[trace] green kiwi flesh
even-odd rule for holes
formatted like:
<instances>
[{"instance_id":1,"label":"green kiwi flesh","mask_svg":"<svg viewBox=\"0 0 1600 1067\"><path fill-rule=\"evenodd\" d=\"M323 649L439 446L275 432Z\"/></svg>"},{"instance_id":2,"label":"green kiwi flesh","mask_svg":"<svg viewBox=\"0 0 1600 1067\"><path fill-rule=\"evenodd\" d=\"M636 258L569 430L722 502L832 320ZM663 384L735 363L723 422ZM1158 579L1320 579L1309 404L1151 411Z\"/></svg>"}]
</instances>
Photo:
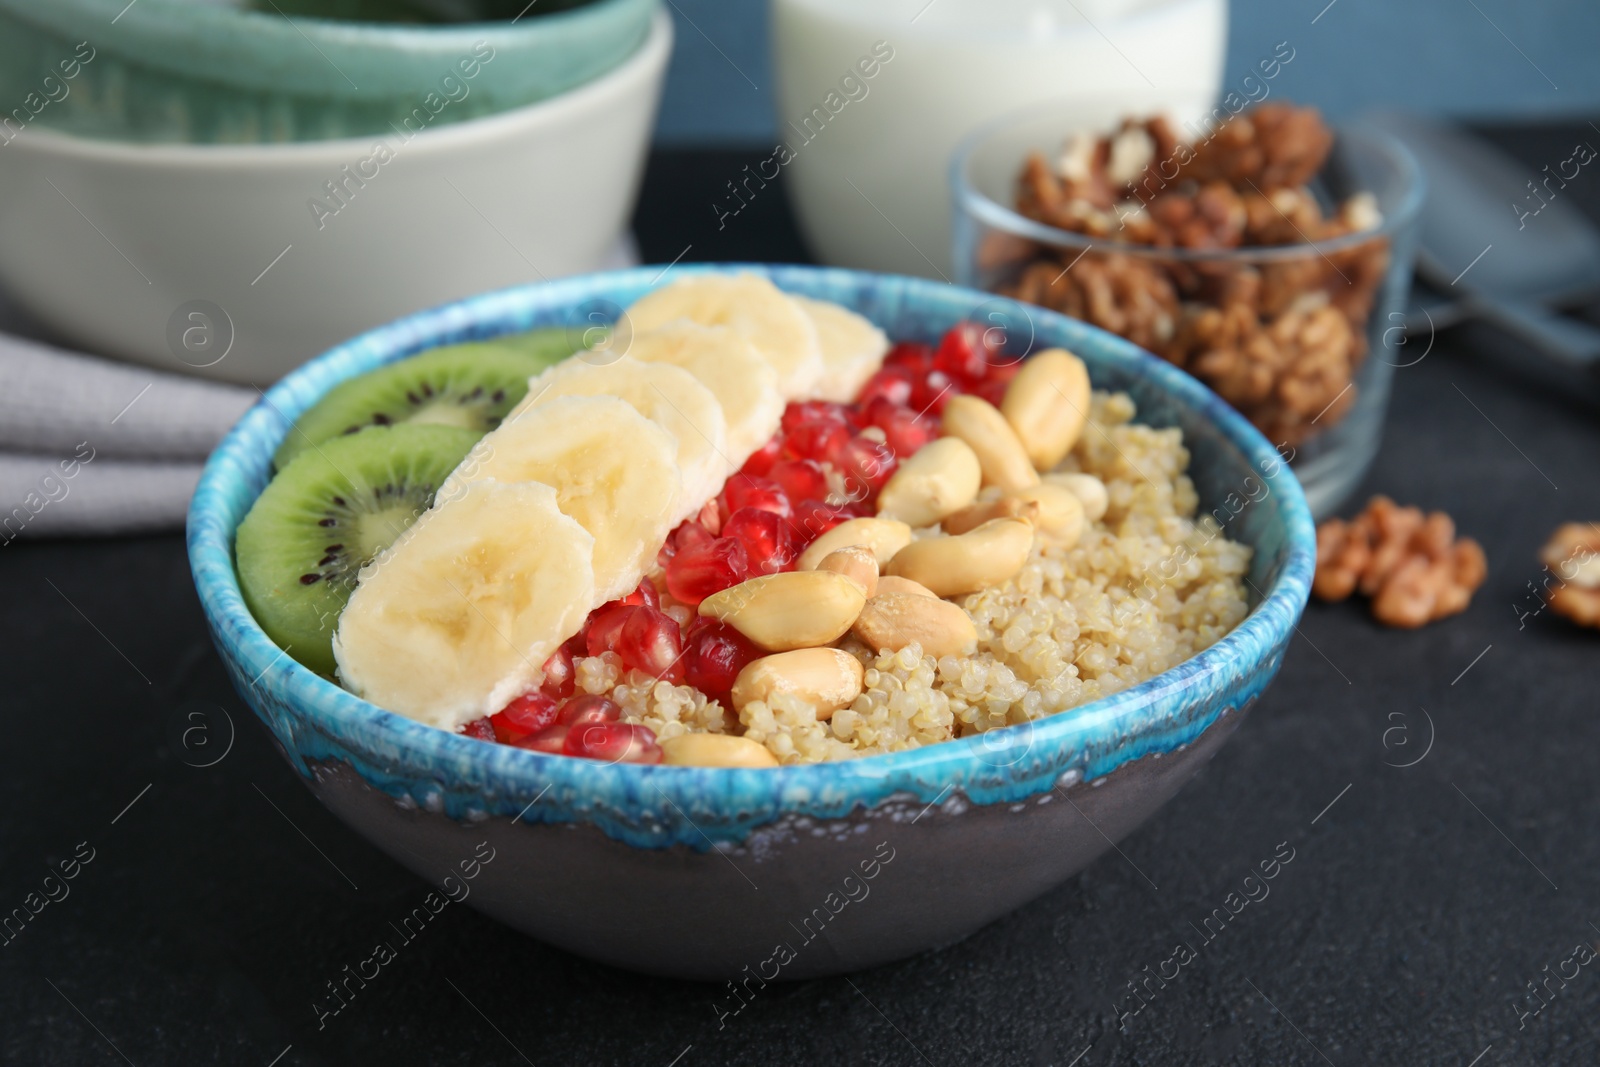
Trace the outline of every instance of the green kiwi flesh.
<instances>
[{"instance_id":1,"label":"green kiwi flesh","mask_svg":"<svg viewBox=\"0 0 1600 1067\"><path fill-rule=\"evenodd\" d=\"M609 333L609 327L554 326L542 328L522 333L498 336L494 339L493 344L515 349L538 360L542 370L569 357L581 348L602 342Z\"/></svg>"},{"instance_id":2,"label":"green kiwi flesh","mask_svg":"<svg viewBox=\"0 0 1600 1067\"><path fill-rule=\"evenodd\" d=\"M470 343L433 349L395 362L338 385L302 416L289 431L273 460L280 471L302 452L343 434L352 434L367 427L407 424L436 424L471 430L480 436L492 430L526 393L528 378L542 371L548 363L521 350L496 343Z\"/></svg>"},{"instance_id":3,"label":"green kiwi flesh","mask_svg":"<svg viewBox=\"0 0 1600 1067\"><path fill-rule=\"evenodd\" d=\"M337 436L299 454L275 475L239 526L236 539L236 566L245 602L267 635L297 661L330 677L336 669L331 644L338 618L355 587L360 569L391 545L432 503L436 490L481 437L478 432L458 427L409 423Z\"/></svg>"}]
</instances>

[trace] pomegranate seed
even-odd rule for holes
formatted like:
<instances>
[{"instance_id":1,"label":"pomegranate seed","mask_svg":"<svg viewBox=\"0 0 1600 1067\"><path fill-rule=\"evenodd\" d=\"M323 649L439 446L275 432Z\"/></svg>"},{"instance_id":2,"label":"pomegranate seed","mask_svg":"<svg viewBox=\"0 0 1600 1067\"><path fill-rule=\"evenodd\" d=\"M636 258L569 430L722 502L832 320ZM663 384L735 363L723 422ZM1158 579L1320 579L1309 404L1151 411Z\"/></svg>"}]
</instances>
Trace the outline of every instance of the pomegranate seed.
<instances>
[{"instance_id":1,"label":"pomegranate seed","mask_svg":"<svg viewBox=\"0 0 1600 1067\"><path fill-rule=\"evenodd\" d=\"M744 581L749 573L749 561L743 545L734 538L718 538L681 550L666 566L667 589L675 599L691 607L697 605L708 596Z\"/></svg>"},{"instance_id":2,"label":"pomegranate seed","mask_svg":"<svg viewBox=\"0 0 1600 1067\"><path fill-rule=\"evenodd\" d=\"M589 656L597 656L606 651L614 651L623 626L631 615L640 609L636 606L613 602L599 607L591 614L586 630L585 653Z\"/></svg>"},{"instance_id":3,"label":"pomegranate seed","mask_svg":"<svg viewBox=\"0 0 1600 1067\"><path fill-rule=\"evenodd\" d=\"M575 684L574 652L569 648L570 642L562 645L548 658L543 666L543 680L540 687L541 691L550 697L560 699L571 695ZM586 653L586 640L580 653Z\"/></svg>"},{"instance_id":4,"label":"pomegranate seed","mask_svg":"<svg viewBox=\"0 0 1600 1067\"><path fill-rule=\"evenodd\" d=\"M798 425L786 434L779 456L788 459L799 459L826 460L851 435L851 427L841 419L819 418Z\"/></svg>"},{"instance_id":5,"label":"pomegranate seed","mask_svg":"<svg viewBox=\"0 0 1600 1067\"><path fill-rule=\"evenodd\" d=\"M531 692L516 698L499 712L488 718L495 736L501 743L512 743L530 735L541 732L555 722L559 706L558 702L550 696L540 692Z\"/></svg>"},{"instance_id":6,"label":"pomegranate seed","mask_svg":"<svg viewBox=\"0 0 1600 1067\"><path fill-rule=\"evenodd\" d=\"M695 629L691 636L691 651L686 657L688 683L707 695L719 700L727 707L732 686L740 671L749 663L765 654L746 637L728 625L711 620L700 620L706 624Z\"/></svg>"},{"instance_id":7,"label":"pomegranate seed","mask_svg":"<svg viewBox=\"0 0 1600 1067\"><path fill-rule=\"evenodd\" d=\"M931 419L919 417L909 409L880 398L871 402L866 411L868 422L884 431L889 448L902 461L912 455L938 435L937 427Z\"/></svg>"},{"instance_id":8,"label":"pomegranate seed","mask_svg":"<svg viewBox=\"0 0 1600 1067\"><path fill-rule=\"evenodd\" d=\"M562 750L568 756L600 760L610 763L625 762L647 764L661 763L662 753L654 734L647 726L618 723L597 723L576 726L567 733Z\"/></svg>"},{"instance_id":9,"label":"pomegranate seed","mask_svg":"<svg viewBox=\"0 0 1600 1067\"><path fill-rule=\"evenodd\" d=\"M854 510L845 506L832 505L816 499L807 499L797 506L795 516L792 522L796 535L796 548L802 552L813 541L824 533L843 522L859 516Z\"/></svg>"},{"instance_id":10,"label":"pomegranate seed","mask_svg":"<svg viewBox=\"0 0 1600 1067\"><path fill-rule=\"evenodd\" d=\"M717 536L695 521L686 521L678 526L669 536L668 543L672 545L674 552L709 543Z\"/></svg>"},{"instance_id":11,"label":"pomegranate seed","mask_svg":"<svg viewBox=\"0 0 1600 1067\"><path fill-rule=\"evenodd\" d=\"M873 375L862 388L857 397L857 403L864 408L877 399L883 399L899 405L909 404L915 375L911 370L903 366L885 366Z\"/></svg>"},{"instance_id":12,"label":"pomegranate seed","mask_svg":"<svg viewBox=\"0 0 1600 1067\"><path fill-rule=\"evenodd\" d=\"M961 392L958 383L942 370L932 370L924 377L917 380L914 384L909 406L920 416L937 418L941 415L949 398Z\"/></svg>"},{"instance_id":13,"label":"pomegranate seed","mask_svg":"<svg viewBox=\"0 0 1600 1067\"><path fill-rule=\"evenodd\" d=\"M551 754L561 754L570 727L557 724L513 743L516 747Z\"/></svg>"},{"instance_id":14,"label":"pomegranate seed","mask_svg":"<svg viewBox=\"0 0 1600 1067\"><path fill-rule=\"evenodd\" d=\"M496 731L489 717L484 717L469 722L460 728L459 733L478 740L493 742L497 740Z\"/></svg>"},{"instance_id":15,"label":"pomegranate seed","mask_svg":"<svg viewBox=\"0 0 1600 1067\"><path fill-rule=\"evenodd\" d=\"M1019 373L1023 366L1023 360L1007 356L1003 356L997 361L990 363L985 374L985 381L997 381L1003 384L1008 384Z\"/></svg>"},{"instance_id":16,"label":"pomegranate seed","mask_svg":"<svg viewBox=\"0 0 1600 1067\"><path fill-rule=\"evenodd\" d=\"M836 460L845 481L847 491L854 501L873 499L898 466L898 459L886 443L862 436L857 436L850 439Z\"/></svg>"},{"instance_id":17,"label":"pomegranate seed","mask_svg":"<svg viewBox=\"0 0 1600 1067\"><path fill-rule=\"evenodd\" d=\"M684 668L682 664L682 634L677 622L653 607L642 607L629 617L623 627L617 643L617 651L626 667L641 671L680 685L684 678Z\"/></svg>"},{"instance_id":18,"label":"pomegranate seed","mask_svg":"<svg viewBox=\"0 0 1600 1067\"><path fill-rule=\"evenodd\" d=\"M778 457L783 443L782 435L774 435L765 445L750 456L741 467L741 473L754 476L765 476Z\"/></svg>"},{"instance_id":19,"label":"pomegranate seed","mask_svg":"<svg viewBox=\"0 0 1600 1067\"><path fill-rule=\"evenodd\" d=\"M973 383L983 378L988 361L989 352L985 342L985 330L975 322L965 321L956 324L942 338L934 356L932 367L963 383Z\"/></svg>"},{"instance_id":20,"label":"pomegranate seed","mask_svg":"<svg viewBox=\"0 0 1600 1067\"><path fill-rule=\"evenodd\" d=\"M930 368L935 354L931 346L918 342L901 342L894 345L886 355L884 361L884 367L902 367L919 377Z\"/></svg>"},{"instance_id":21,"label":"pomegranate seed","mask_svg":"<svg viewBox=\"0 0 1600 1067\"><path fill-rule=\"evenodd\" d=\"M555 725L559 727L571 727L583 724L617 722L621 717L621 707L615 702L606 697L588 694L569 699L560 706Z\"/></svg>"},{"instance_id":22,"label":"pomegranate seed","mask_svg":"<svg viewBox=\"0 0 1600 1067\"><path fill-rule=\"evenodd\" d=\"M809 498L821 499L826 496L828 489L826 474L821 466L814 459L781 460L774 464L769 475L783 490L790 501L797 501Z\"/></svg>"},{"instance_id":23,"label":"pomegranate seed","mask_svg":"<svg viewBox=\"0 0 1600 1067\"><path fill-rule=\"evenodd\" d=\"M983 399L998 408L1002 404L1009 383L1005 381L986 379L970 387L971 394Z\"/></svg>"},{"instance_id":24,"label":"pomegranate seed","mask_svg":"<svg viewBox=\"0 0 1600 1067\"><path fill-rule=\"evenodd\" d=\"M720 497L724 516L728 516L742 508L751 507L770 511L785 517L792 515L792 503L778 483L769 478L750 476L735 476L725 485Z\"/></svg>"},{"instance_id":25,"label":"pomegranate seed","mask_svg":"<svg viewBox=\"0 0 1600 1067\"><path fill-rule=\"evenodd\" d=\"M633 592L620 599L617 603L637 606L641 605L653 608L659 607L659 595L649 578L644 578Z\"/></svg>"},{"instance_id":26,"label":"pomegranate seed","mask_svg":"<svg viewBox=\"0 0 1600 1067\"><path fill-rule=\"evenodd\" d=\"M743 545L748 561L748 572L752 575L772 574L787 569L798 554L790 519L772 512L746 506L734 512L724 525L724 534L739 541Z\"/></svg>"},{"instance_id":27,"label":"pomegranate seed","mask_svg":"<svg viewBox=\"0 0 1600 1067\"><path fill-rule=\"evenodd\" d=\"M791 403L786 407L781 420L781 432L785 435L790 435L803 427L819 424L829 424L848 426L850 422L846 409L842 405L828 401L813 400Z\"/></svg>"}]
</instances>

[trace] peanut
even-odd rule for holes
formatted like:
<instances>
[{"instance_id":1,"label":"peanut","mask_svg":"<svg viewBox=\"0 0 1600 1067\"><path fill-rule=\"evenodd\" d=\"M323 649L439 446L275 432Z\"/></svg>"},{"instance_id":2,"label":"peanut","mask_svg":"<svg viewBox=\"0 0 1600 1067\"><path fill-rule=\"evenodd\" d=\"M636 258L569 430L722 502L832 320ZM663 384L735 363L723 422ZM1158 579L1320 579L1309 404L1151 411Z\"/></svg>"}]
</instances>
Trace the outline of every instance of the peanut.
<instances>
[{"instance_id":1,"label":"peanut","mask_svg":"<svg viewBox=\"0 0 1600 1067\"><path fill-rule=\"evenodd\" d=\"M947 517L941 525L947 534L964 534L993 519L1000 518L1021 518L1031 523L1037 520L1040 506L1035 502L1006 494L978 501Z\"/></svg>"},{"instance_id":2,"label":"peanut","mask_svg":"<svg viewBox=\"0 0 1600 1067\"><path fill-rule=\"evenodd\" d=\"M848 653L835 648L805 648L763 657L751 662L741 670L732 687L731 697L734 708L741 711L747 704L757 700L766 702L779 693L795 696L813 708L819 720L829 719L836 710L848 706L862 692L864 672L861 662Z\"/></svg>"},{"instance_id":3,"label":"peanut","mask_svg":"<svg viewBox=\"0 0 1600 1067\"><path fill-rule=\"evenodd\" d=\"M984 483L998 485L1004 489L1019 489L1038 484L1040 479L1023 444L1012 427L999 410L981 398L970 394L952 397L945 407L942 424L945 434L963 440L978 457Z\"/></svg>"},{"instance_id":4,"label":"peanut","mask_svg":"<svg viewBox=\"0 0 1600 1067\"><path fill-rule=\"evenodd\" d=\"M748 738L722 734L700 733L688 733L659 741L663 763L669 765L738 768L767 768L779 766L779 761L765 746Z\"/></svg>"},{"instance_id":5,"label":"peanut","mask_svg":"<svg viewBox=\"0 0 1600 1067\"><path fill-rule=\"evenodd\" d=\"M938 598L930 589L910 579L898 576L884 575L879 579L874 596L890 594L908 594Z\"/></svg>"},{"instance_id":6,"label":"peanut","mask_svg":"<svg viewBox=\"0 0 1600 1067\"><path fill-rule=\"evenodd\" d=\"M866 601L866 591L858 581L837 572L812 570L779 573L757 577L707 597L699 606L699 614L729 624L764 650L774 652L828 645L847 632Z\"/></svg>"},{"instance_id":7,"label":"peanut","mask_svg":"<svg viewBox=\"0 0 1600 1067\"><path fill-rule=\"evenodd\" d=\"M802 571L815 570L823 560L834 551L851 546L863 546L873 554L881 567L911 540L911 527L902 521L884 518L862 517L845 521L820 536L802 553L797 562L797 570Z\"/></svg>"},{"instance_id":8,"label":"peanut","mask_svg":"<svg viewBox=\"0 0 1600 1067\"><path fill-rule=\"evenodd\" d=\"M831 553L821 561L816 569L843 574L859 582L863 587L868 598L874 595L879 582L879 565L874 555L865 546L850 546Z\"/></svg>"},{"instance_id":9,"label":"peanut","mask_svg":"<svg viewBox=\"0 0 1600 1067\"><path fill-rule=\"evenodd\" d=\"M1074 472L1056 472L1044 476L1044 481L1049 484L1059 485L1072 491L1079 499L1082 504L1086 519L1090 522L1097 522L1105 515L1109 501L1106 487L1100 479L1092 475Z\"/></svg>"},{"instance_id":10,"label":"peanut","mask_svg":"<svg viewBox=\"0 0 1600 1067\"><path fill-rule=\"evenodd\" d=\"M961 607L951 602L914 593L882 593L868 601L853 627L854 634L876 652L897 651L914 642L919 644L924 654L936 657L971 654L976 648L977 635L974 623Z\"/></svg>"},{"instance_id":11,"label":"peanut","mask_svg":"<svg viewBox=\"0 0 1600 1067\"><path fill-rule=\"evenodd\" d=\"M1054 348L1030 356L1007 387L1000 410L1021 441L1033 466L1040 471L1052 469L1063 459L1080 437L1087 419L1091 393L1088 372L1082 360L1064 349Z\"/></svg>"},{"instance_id":12,"label":"peanut","mask_svg":"<svg viewBox=\"0 0 1600 1067\"><path fill-rule=\"evenodd\" d=\"M915 541L903 548L890 562L887 573L917 581L940 597L963 595L999 584L1016 575L1026 562L1033 543L1034 528L1027 520L1018 518L993 519L964 534L953 536L934 536Z\"/></svg>"},{"instance_id":13,"label":"peanut","mask_svg":"<svg viewBox=\"0 0 1600 1067\"><path fill-rule=\"evenodd\" d=\"M1086 525L1085 510L1081 501L1069 488L1047 483L1005 494L1004 499L1016 500L1033 511L1025 516L1042 535L1068 546L1075 545L1080 538Z\"/></svg>"},{"instance_id":14,"label":"peanut","mask_svg":"<svg viewBox=\"0 0 1600 1067\"><path fill-rule=\"evenodd\" d=\"M981 483L982 473L977 456L969 445L957 437L941 437L927 444L906 460L890 478L881 491L878 502L878 515L903 521L913 527L929 526L971 503L976 496Z\"/></svg>"}]
</instances>

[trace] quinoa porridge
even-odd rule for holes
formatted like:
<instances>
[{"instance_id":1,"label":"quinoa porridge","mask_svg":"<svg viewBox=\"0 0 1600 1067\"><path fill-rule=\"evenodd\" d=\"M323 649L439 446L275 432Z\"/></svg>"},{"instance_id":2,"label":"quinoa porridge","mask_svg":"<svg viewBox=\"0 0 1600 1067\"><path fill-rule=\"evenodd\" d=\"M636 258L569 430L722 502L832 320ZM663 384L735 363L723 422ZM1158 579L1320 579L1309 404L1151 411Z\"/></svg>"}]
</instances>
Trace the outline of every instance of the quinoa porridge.
<instances>
[{"instance_id":1,"label":"quinoa porridge","mask_svg":"<svg viewBox=\"0 0 1600 1067\"><path fill-rule=\"evenodd\" d=\"M1201 516L1181 432L1141 425L1128 395L1093 391L1085 363L1063 348L1012 356L990 330L960 321L935 344L891 340L865 318L840 306L790 295L754 274L700 274L662 286L633 304L627 354L539 358L503 342L438 348L347 381L302 416L276 458L279 469L238 529L240 588L265 632L300 661L382 708L486 742L599 761L760 768L899 752L1065 712L1158 675L1211 645L1245 618L1249 551Z\"/></svg>"}]
</instances>

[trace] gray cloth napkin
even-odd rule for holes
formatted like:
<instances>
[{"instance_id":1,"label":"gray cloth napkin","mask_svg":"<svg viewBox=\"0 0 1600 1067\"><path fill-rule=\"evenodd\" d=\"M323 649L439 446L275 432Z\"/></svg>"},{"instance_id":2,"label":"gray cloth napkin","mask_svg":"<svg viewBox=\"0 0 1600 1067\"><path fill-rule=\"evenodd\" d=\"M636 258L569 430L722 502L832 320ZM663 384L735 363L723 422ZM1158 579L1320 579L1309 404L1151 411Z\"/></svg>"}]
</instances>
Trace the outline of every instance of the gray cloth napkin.
<instances>
[{"instance_id":1,"label":"gray cloth napkin","mask_svg":"<svg viewBox=\"0 0 1600 1067\"><path fill-rule=\"evenodd\" d=\"M121 534L180 528L206 455L258 396L253 389L213 383L72 353L0 332L0 546L18 537Z\"/></svg>"}]
</instances>

